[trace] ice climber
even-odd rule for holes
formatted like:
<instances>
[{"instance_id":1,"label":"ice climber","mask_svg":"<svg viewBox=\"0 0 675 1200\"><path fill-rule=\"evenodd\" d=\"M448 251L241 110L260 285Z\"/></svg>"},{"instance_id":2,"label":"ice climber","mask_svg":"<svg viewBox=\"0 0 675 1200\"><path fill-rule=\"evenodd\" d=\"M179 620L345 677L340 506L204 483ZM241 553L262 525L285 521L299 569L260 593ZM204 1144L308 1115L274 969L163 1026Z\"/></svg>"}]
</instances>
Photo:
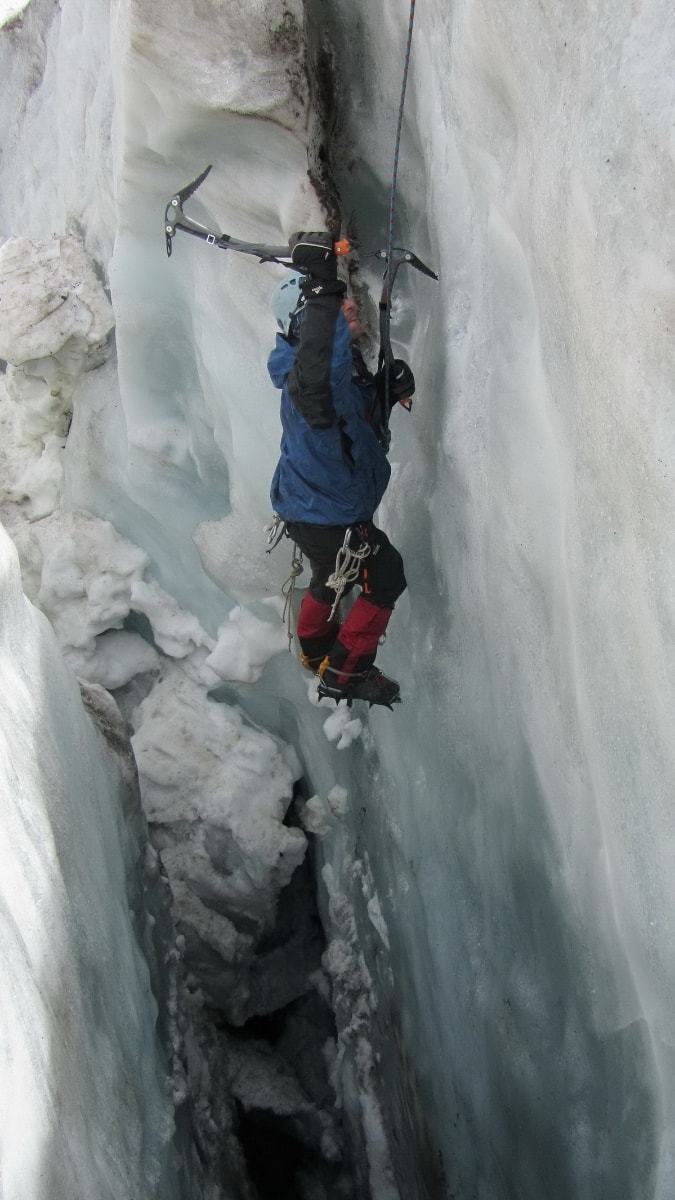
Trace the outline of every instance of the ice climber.
<instances>
[{"instance_id":1,"label":"ice climber","mask_svg":"<svg viewBox=\"0 0 675 1200\"><path fill-rule=\"evenodd\" d=\"M272 506L311 565L311 582L300 609L297 629L303 665L321 676L320 692L336 699L356 699L389 706L400 699L399 685L374 666L377 648L406 583L401 555L372 520L390 479L382 422L383 378L371 375L355 342L363 332L354 303L345 297L346 285L338 279L337 262L329 234L297 234L290 240L291 259L299 273L280 284L273 302L280 331L267 365L274 385L281 389L282 450L271 488ZM389 405L409 401L415 388L412 371L401 359L389 366ZM350 591L357 582L362 591L341 625L336 599Z\"/></svg>"}]
</instances>

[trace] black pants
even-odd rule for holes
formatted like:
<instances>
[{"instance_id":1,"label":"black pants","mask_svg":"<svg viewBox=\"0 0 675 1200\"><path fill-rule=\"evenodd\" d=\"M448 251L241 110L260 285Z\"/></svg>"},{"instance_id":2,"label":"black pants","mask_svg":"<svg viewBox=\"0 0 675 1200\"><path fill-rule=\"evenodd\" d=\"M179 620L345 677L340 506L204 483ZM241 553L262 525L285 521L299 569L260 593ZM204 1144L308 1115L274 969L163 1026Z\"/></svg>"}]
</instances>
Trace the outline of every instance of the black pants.
<instances>
[{"instance_id":1,"label":"black pants","mask_svg":"<svg viewBox=\"0 0 675 1200\"><path fill-rule=\"evenodd\" d=\"M368 520L352 527L351 547L355 548L365 541L371 546L371 552L363 561L358 579L364 595L375 605L391 609L407 586L401 556L384 533ZM332 604L336 593L324 585L334 570L337 554L343 544L347 526L329 526L301 523L287 523L287 534L299 547L310 563L312 571L310 591L319 602ZM344 596L354 587L352 583L345 589Z\"/></svg>"}]
</instances>

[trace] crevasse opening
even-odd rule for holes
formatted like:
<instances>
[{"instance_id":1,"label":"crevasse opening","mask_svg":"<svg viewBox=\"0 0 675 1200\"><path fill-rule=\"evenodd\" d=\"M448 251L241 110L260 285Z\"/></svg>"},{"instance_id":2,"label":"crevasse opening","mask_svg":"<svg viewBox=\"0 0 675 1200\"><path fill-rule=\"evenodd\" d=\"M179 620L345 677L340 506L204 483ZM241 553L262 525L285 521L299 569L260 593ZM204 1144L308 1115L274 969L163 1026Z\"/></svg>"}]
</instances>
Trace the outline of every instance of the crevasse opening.
<instances>
[{"instance_id":1,"label":"crevasse opening","mask_svg":"<svg viewBox=\"0 0 675 1200\"><path fill-rule=\"evenodd\" d=\"M167 260L160 219L170 196L212 161L214 169L190 204L194 218L243 238L282 244L294 229L323 228L339 214L360 248L353 286L374 329L391 160L409 5L405 3L162 3L146 0L36 0L0 14L0 360L0 517L15 547L2 537L3 921L10 968L2 1011L9 1038L1 1129L3 1185L10 1199L257 1197L274 1193L273 1144L282 1194L373 1196L669 1199L672 1194L672 609L672 182L673 20L663 0L608 0L602 10L419 0L402 137L396 236L441 276L402 275L393 310L394 347L413 364L418 386L413 413L393 420L392 480L377 518L403 555L409 584L377 659L403 686L399 710L341 715L311 703L307 679L286 648L279 597L289 567L286 549L265 555L268 489L279 447L278 403L264 366L274 333L268 302L281 270L179 236ZM308 842L324 934L308 914Z\"/></svg>"}]
</instances>

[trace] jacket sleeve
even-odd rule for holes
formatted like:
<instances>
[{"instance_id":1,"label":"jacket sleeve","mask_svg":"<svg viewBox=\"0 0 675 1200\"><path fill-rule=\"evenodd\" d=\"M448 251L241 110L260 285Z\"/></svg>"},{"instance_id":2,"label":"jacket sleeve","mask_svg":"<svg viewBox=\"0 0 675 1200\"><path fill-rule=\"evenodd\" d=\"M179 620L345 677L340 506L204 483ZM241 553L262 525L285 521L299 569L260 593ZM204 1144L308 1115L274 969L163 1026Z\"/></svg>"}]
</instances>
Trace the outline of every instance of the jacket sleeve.
<instances>
[{"instance_id":1,"label":"jacket sleeve","mask_svg":"<svg viewBox=\"0 0 675 1200\"><path fill-rule=\"evenodd\" d=\"M336 335L340 332L338 323L341 313L341 295L308 297L299 332L299 343L294 365L288 377L288 392L294 406L312 428L321 429L332 427L338 422L333 400L333 389L349 377L351 366L351 351L345 322L346 338Z\"/></svg>"}]
</instances>

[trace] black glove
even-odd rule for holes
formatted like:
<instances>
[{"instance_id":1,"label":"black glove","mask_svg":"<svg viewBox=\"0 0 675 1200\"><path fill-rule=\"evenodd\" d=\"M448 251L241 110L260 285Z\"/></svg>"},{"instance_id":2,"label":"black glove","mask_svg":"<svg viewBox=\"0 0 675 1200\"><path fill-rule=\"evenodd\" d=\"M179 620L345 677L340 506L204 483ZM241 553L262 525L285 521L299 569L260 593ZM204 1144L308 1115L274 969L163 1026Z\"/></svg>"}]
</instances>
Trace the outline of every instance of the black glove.
<instances>
[{"instance_id":1,"label":"black glove","mask_svg":"<svg viewBox=\"0 0 675 1200\"><path fill-rule=\"evenodd\" d=\"M347 286L337 277L337 260L334 250L333 239L330 234L323 232L299 232L292 236L289 243L293 265L307 276L300 285L300 289L306 300L312 296L329 295L344 295Z\"/></svg>"},{"instance_id":2,"label":"black glove","mask_svg":"<svg viewBox=\"0 0 675 1200\"><path fill-rule=\"evenodd\" d=\"M333 240L330 234L323 232L299 232L291 236L289 243L293 265L301 271L312 275L318 280L329 282L337 279L337 260L333 247Z\"/></svg>"},{"instance_id":3,"label":"black glove","mask_svg":"<svg viewBox=\"0 0 675 1200\"><path fill-rule=\"evenodd\" d=\"M415 379L412 371L404 360L397 359L390 362L388 367L389 377L389 400L391 408L397 402L411 398L415 391ZM378 388L383 397L385 393L385 367L378 373L377 380Z\"/></svg>"}]
</instances>

